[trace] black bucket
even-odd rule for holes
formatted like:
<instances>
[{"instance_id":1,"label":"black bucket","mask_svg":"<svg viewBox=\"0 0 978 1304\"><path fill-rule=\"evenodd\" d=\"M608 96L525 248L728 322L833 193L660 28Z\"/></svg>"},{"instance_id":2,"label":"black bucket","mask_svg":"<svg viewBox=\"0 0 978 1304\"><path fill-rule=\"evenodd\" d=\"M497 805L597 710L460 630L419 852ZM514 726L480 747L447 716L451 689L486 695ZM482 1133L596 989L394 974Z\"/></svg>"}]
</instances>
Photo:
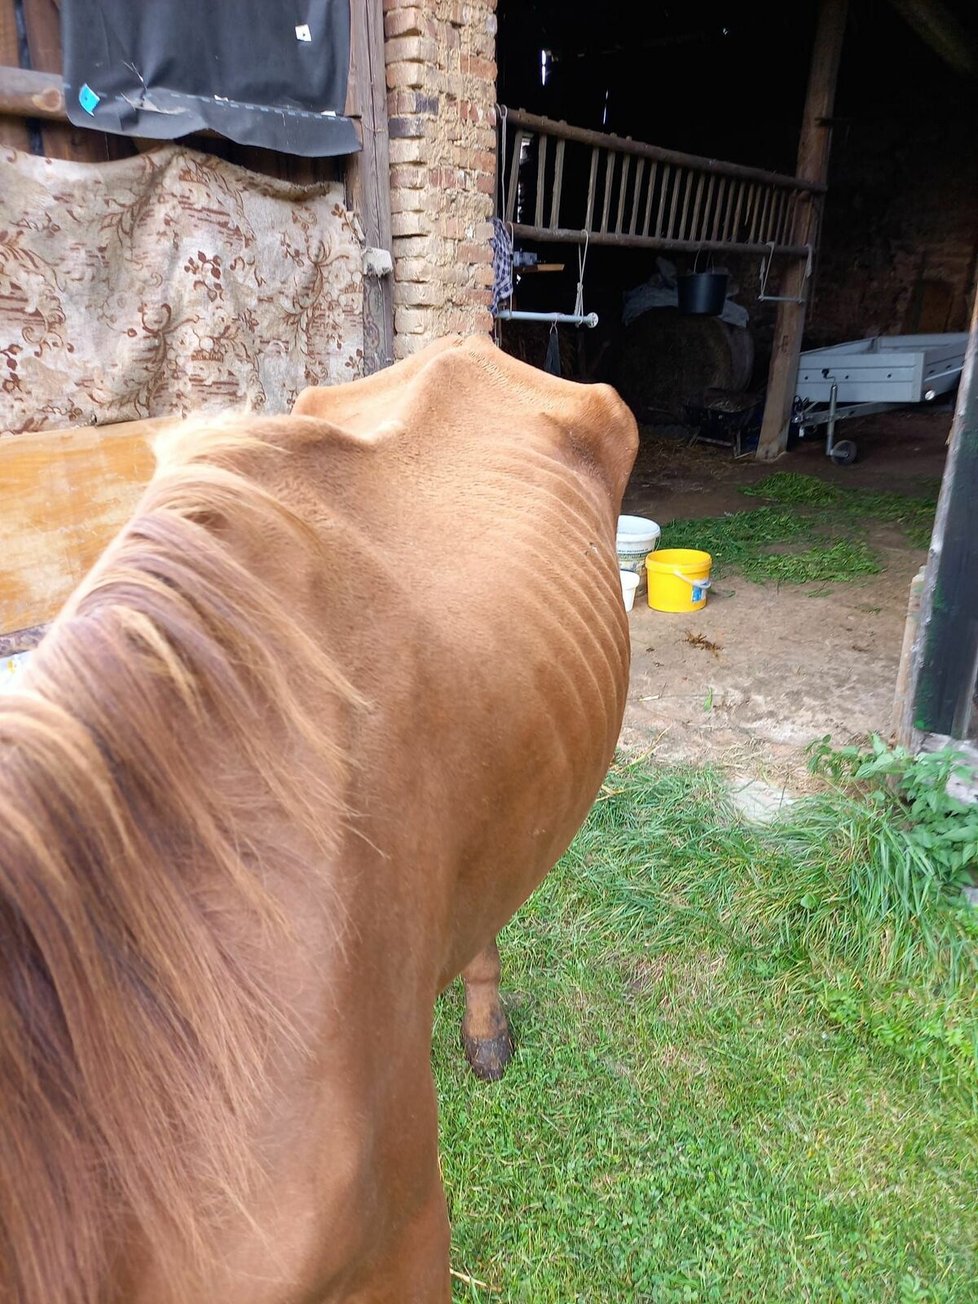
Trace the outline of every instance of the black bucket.
<instances>
[{"instance_id":1,"label":"black bucket","mask_svg":"<svg viewBox=\"0 0 978 1304\"><path fill-rule=\"evenodd\" d=\"M727 273L713 272L694 272L678 276L677 280L678 302L679 311L686 315L701 315L718 316L722 312L726 297L728 278Z\"/></svg>"}]
</instances>

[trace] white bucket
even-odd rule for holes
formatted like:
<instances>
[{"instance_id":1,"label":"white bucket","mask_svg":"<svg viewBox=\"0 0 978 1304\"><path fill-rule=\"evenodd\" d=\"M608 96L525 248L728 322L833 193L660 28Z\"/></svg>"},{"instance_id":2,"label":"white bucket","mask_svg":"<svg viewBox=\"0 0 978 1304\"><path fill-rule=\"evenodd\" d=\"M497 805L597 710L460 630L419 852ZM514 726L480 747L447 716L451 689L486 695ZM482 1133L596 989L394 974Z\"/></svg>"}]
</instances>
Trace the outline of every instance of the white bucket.
<instances>
[{"instance_id":1,"label":"white bucket","mask_svg":"<svg viewBox=\"0 0 978 1304\"><path fill-rule=\"evenodd\" d=\"M630 612L633 608L635 597L640 581L640 575L634 571L620 570L620 579L625 610Z\"/></svg>"},{"instance_id":2,"label":"white bucket","mask_svg":"<svg viewBox=\"0 0 978 1304\"><path fill-rule=\"evenodd\" d=\"M639 578L639 586L644 583L646 576L645 564L647 556L657 548L661 533L660 526L652 520L634 516L623 515L618 517L616 535L616 547L619 569L636 573Z\"/></svg>"},{"instance_id":3,"label":"white bucket","mask_svg":"<svg viewBox=\"0 0 978 1304\"><path fill-rule=\"evenodd\" d=\"M0 658L0 693L12 690L18 686L18 682L30 658L30 652L24 652Z\"/></svg>"}]
</instances>

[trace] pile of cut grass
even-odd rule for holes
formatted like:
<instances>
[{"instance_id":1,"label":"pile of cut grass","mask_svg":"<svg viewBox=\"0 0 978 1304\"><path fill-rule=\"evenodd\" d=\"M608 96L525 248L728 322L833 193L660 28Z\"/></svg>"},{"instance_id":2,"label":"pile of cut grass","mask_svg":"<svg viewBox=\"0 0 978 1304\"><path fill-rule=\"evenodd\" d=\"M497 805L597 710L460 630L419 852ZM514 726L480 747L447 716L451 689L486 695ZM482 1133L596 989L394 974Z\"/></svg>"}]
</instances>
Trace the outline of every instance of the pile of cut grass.
<instances>
[{"instance_id":1,"label":"pile of cut grass","mask_svg":"<svg viewBox=\"0 0 978 1304\"><path fill-rule=\"evenodd\" d=\"M814 476L778 471L756 485L741 488L745 494L765 498L776 504L711 518L670 522L662 529L662 548L696 548L712 553L716 576L736 572L757 583L848 582L882 572L882 559L863 539L867 519L901 525L913 547L927 547L937 500L838 487ZM814 536L816 541L803 548L801 542Z\"/></svg>"},{"instance_id":2,"label":"pile of cut grass","mask_svg":"<svg viewBox=\"0 0 978 1304\"><path fill-rule=\"evenodd\" d=\"M809 523L796 513L771 507L763 507L752 510L733 513L721 517L692 520L674 521L664 526L660 546L664 548L694 548L709 552L713 559L715 573L721 575L732 570L743 572L748 568L756 565L766 549L772 546L799 540L809 532Z\"/></svg>"},{"instance_id":3,"label":"pile of cut grass","mask_svg":"<svg viewBox=\"0 0 978 1304\"><path fill-rule=\"evenodd\" d=\"M923 497L913 497L892 492L880 492L831 484L815 476L792 472L775 472L756 485L742 487L742 493L781 504L790 504L807 508L830 509L840 522L848 521L854 525L867 518L902 526L911 544L916 547L928 547L937 503L938 486L928 483Z\"/></svg>"},{"instance_id":4,"label":"pile of cut grass","mask_svg":"<svg viewBox=\"0 0 978 1304\"><path fill-rule=\"evenodd\" d=\"M863 541L841 539L833 543L821 542L801 551L792 553L766 553L750 559L740 568L746 579L762 582L769 580L779 583L846 582L880 573L883 569L880 557Z\"/></svg>"},{"instance_id":5,"label":"pile of cut grass","mask_svg":"<svg viewBox=\"0 0 978 1304\"><path fill-rule=\"evenodd\" d=\"M466 1071L458 1046L461 994L454 988L439 1002L433 1051L441 1101L443 1171L453 1220L453 1267L470 1281L456 1280L456 1300L550 1302L835 1301L964 1304L978 1298L978 1121L978 1028L973 959L978 932L971 916L950 910L937 887L914 905L897 890L883 892L887 909L874 912L870 880L888 881L878 832L905 827L900 809L865 811L865 795L836 789L792 809L790 825L760 832L734 819L720 775L689 768L657 771L633 764L613 770L586 826L567 856L501 937L504 977L518 1052L502 1084L480 1085Z\"/></svg>"}]
</instances>

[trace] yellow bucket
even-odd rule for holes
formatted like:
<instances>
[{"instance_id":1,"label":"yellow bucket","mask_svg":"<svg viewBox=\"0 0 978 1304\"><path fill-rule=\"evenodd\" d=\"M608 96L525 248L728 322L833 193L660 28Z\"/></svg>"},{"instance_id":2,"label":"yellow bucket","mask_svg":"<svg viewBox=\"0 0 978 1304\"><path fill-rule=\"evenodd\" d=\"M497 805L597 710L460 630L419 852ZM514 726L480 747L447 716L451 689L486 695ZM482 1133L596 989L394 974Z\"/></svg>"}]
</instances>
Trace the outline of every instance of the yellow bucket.
<instances>
[{"instance_id":1,"label":"yellow bucket","mask_svg":"<svg viewBox=\"0 0 978 1304\"><path fill-rule=\"evenodd\" d=\"M646 560L648 587L648 604L651 609L666 612L689 612L701 609L706 603L706 595L711 583L710 577L712 558L710 553L688 549L665 549L651 553Z\"/></svg>"}]
</instances>

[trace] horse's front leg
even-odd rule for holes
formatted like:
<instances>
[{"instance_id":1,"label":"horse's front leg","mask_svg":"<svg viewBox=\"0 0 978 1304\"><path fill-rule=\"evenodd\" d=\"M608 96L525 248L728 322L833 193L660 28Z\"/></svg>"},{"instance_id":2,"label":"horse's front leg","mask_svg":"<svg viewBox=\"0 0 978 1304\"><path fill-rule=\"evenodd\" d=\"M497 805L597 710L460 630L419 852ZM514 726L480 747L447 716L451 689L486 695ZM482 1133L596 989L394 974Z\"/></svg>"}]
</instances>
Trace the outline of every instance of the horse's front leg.
<instances>
[{"instance_id":1,"label":"horse's front leg","mask_svg":"<svg viewBox=\"0 0 978 1304\"><path fill-rule=\"evenodd\" d=\"M465 1011L462 1023L462 1038L466 1056L475 1075L482 1080L493 1081L500 1079L513 1053L513 1045L506 1017L500 1001L499 986L501 967L497 944L493 939L462 972L465 995Z\"/></svg>"}]
</instances>

